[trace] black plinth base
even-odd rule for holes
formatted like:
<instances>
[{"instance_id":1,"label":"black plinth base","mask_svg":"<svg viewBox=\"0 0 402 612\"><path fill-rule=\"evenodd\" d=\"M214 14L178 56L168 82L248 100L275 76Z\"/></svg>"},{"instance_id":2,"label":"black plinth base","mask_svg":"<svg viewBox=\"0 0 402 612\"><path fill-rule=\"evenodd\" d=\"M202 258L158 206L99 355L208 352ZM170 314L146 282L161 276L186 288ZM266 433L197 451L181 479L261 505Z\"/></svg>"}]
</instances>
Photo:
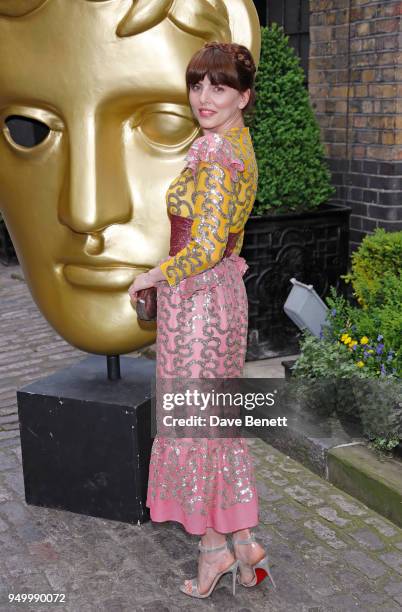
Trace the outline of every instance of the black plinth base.
<instances>
[{"instance_id":1,"label":"black plinth base","mask_svg":"<svg viewBox=\"0 0 402 612\"><path fill-rule=\"evenodd\" d=\"M155 372L155 362L144 358L121 357L121 379L111 380L107 379L106 357L94 355L17 391L26 503L60 509L88 515L131 523L143 522L149 519L149 512L145 505L151 444L151 402L152 382Z\"/></svg>"}]
</instances>

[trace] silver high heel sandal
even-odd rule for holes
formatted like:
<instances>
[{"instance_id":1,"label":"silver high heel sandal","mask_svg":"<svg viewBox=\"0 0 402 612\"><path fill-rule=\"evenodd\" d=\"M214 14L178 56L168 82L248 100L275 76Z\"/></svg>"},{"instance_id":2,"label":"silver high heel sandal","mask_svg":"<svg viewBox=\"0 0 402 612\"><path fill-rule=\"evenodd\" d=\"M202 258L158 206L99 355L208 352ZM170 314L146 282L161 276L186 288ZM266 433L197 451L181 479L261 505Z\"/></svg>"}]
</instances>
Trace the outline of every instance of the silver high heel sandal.
<instances>
[{"instance_id":1,"label":"silver high heel sandal","mask_svg":"<svg viewBox=\"0 0 402 612\"><path fill-rule=\"evenodd\" d=\"M236 560L230 567L223 571L216 574L208 591L201 594L198 589L198 585L197 578L191 579L191 591L188 590L185 584L180 586L180 590L187 595L198 598L206 598L210 596L219 580L223 575L232 572L232 585L233 595L235 595L236 577L239 562ZM222 550L229 549L226 541L224 545L216 547L204 547L200 541L198 546L201 553L216 552Z\"/></svg>"},{"instance_id":2,"label":"silver high heel sandal","mask_svg":"<svg viewBox=\"0 0 402 612\"><path fill-rule=\"evenodd\" d=\"M244 567L248 567L254 570L254 577L250 583L242 583L240 579L240 574L238 577L238 583L245 587L250 587L255 586L261 582L262 582L267 575L270 579L275 590L276 589L276 585L271 574L268 563L268 557L266 554L263 559L253 565L248 564L239 560L239 568ZM234 544L250 544L256 541L255 539L255 535L252 533L249 538L242 540L234 540Z\"/></svg>"}]
</instances>

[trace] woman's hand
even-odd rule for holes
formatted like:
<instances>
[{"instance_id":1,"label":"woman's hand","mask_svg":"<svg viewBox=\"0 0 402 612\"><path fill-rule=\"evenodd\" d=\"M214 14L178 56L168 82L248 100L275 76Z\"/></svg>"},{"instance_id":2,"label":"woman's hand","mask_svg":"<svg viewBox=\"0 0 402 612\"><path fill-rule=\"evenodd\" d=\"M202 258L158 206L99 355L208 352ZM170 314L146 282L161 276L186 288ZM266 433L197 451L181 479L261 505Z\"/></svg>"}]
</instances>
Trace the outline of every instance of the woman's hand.
<instances>
[{"instance_id":1,"label":"woman's hand","mask_svg":"<svg viewBox=\"0 0 402 612\"><path fill-rule=\"evenodd\" d=\"M132 284L128 290L132 304L135 306L137 301L137 292L140 290L145 289L154 285L152 278L150 276L149 272L143 273L137 276Z\"/></svg>"},{"instance_id":2,"label":"woman's hand","mask_svg":"<svg viewBox=\"0 0 402 612\"><path fill-rule=\"evenodd\" d=\"M159 267L155 267L148 272L138 275L135 279L132 285L129 287L128 292L130 296L132 303L135 307L137 299L137 291L148 288L154 286L156 282L160 281L165 279L164 275Z\"/></svg>"}]
</instances>

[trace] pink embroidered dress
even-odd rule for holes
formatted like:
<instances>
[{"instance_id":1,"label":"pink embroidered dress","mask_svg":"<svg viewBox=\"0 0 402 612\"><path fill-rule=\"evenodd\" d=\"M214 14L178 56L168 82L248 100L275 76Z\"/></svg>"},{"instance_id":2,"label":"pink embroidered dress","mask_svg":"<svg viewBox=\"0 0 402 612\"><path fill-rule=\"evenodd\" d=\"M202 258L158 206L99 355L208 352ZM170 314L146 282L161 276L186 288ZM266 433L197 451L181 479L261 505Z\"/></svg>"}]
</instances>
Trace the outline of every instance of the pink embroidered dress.
<instances>
[{"instance_id":1,"label":"pink embroidered dress","mask_svg":"<svg viewBox=\"0 0 402 612\"><path fill-rule=\"evenodd\" d=\"M166 279L157 283L158 314L157 319L157 378L233 378L242 377L247 343L248 303L243 277L248 265L239 254L243 239L244 226L252 209L257 188L258 172L249 130L245 128L230 128L222 135L210 133L195 140L186 157L186 166L171 184L167 192L167 205L171 226L171 247L169 255L159 264ZM189 533L202 535L209 526L223 534L258 525L258 504L253 465L246 441L242 438L175 438L156 435L151 454L147 501L152 520L158 522L170 520L180 522Z\"/></svg>"}]
</instances>

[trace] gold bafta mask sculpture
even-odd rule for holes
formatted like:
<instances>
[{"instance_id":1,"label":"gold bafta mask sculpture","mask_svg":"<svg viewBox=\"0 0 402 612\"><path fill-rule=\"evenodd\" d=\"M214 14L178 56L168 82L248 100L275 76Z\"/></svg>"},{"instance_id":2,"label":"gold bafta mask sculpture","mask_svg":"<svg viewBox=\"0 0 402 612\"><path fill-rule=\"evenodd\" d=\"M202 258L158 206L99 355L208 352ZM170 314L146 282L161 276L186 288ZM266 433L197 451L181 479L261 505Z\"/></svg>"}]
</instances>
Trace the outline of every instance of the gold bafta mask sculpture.
<instances>
[{"instance_id":1,"label":"gold bafta mask sculpture","mask_svg":"<svg viewBox=\"0 0 402 612\"><path fill-rule=\"evenodd\" d=\"M164 195L170 182L182 170L185 154L194 138L200 135L189 107L184 74L190 57L208 40L234 41L248 46L258 62L260 47L260 26L252 0L0 0L0 207L33 298L46 319L65 340L83 351L107 355L128 353L155 341L156 324L139 322L127 291L136 275L153 267L168 253L170 228ZM18 141L27 124L34 136L31 143Z\"/></svg>"}]
</instances>

